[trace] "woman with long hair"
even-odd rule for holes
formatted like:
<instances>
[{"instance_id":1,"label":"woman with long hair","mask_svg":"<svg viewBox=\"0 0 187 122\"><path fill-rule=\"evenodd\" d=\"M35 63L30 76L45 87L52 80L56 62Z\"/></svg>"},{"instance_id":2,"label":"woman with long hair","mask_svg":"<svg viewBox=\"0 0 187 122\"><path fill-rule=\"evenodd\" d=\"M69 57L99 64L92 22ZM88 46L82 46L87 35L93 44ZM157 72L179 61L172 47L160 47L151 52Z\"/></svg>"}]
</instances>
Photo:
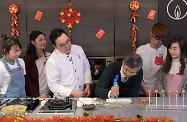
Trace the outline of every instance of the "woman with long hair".
<instances>
[{"instance_id":1,"label":"woman with long hair","mask_svg":"<svg viewBox=\"0 0 187 122\"><path fill-rule=\"evenodd\" d=\"M182 90L186 90L187 86L187 69L186 52L187 44L185 39L182 36L178 35L172 38L167 47L167 54L166 59L163 64L161 68L161 73L160 78L158 81L158 90L160 95L172 96L176 96L176 93L178 96L182 96Z\"/></svg>"},{"instance_id":2,"label":"woman with long hair","mask_svg":"<svg viewBox=\"0 0 187 122\"><path fill-rule=\"evenodd\" d=\"M24 58L25 63L26 67L26 72L28 72L25 77L26 81L26 95L30 97L41 98L48 98L52 97L52 93L50 91L48 87L45 71L45 65L50 53L44 51L46 44L45 34L39 31L35 30L31 32L29 36L29 44L27 50L26 55Z\"/></svg>"}]
</instances>

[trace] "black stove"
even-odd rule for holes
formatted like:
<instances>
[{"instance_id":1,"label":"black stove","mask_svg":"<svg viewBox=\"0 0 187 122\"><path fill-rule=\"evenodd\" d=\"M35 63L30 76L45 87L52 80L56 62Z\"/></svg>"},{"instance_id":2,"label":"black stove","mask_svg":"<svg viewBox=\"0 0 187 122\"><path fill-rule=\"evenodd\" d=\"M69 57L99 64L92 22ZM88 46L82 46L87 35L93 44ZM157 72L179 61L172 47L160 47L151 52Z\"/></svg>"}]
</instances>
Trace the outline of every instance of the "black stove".
<instances>
[{"instance_id":1,"label":"black stove","mask_svg":"<svg viewBox=\"0 0 187 122\"><path fill-rule=\"evenodd\" d=\"M52 99L48 99L44 105L43 105L39 111L39 113L74 113L75 111L75 107L73 107L73 104L71 99L69 99L69 97L64 98L66 99L56 99L58 98Z\"/></svg>"},{"instance_id":2,"label":"black stove","mask_svg":"<svg viewBox=\"0 0 187 122\"><path fill-rule=\"evenodd\" d=\"M7 102L6 101L6 106L13 105L23 105L27 106L27 107L26 111L30 113L32 113L39 104L40 100L39 102L39 99L31 98L16 98L18 99L13 99Z\"/></svg>"},{"instance_id":3,"label":"black stove","mask_svg":"<svg viewBox=\"0 0 187 122\"><path fill-rule=\"evenodd\" d=\"M62 100L58 99L57 98L48 100L48 104L49 110L67 110L65 109L70 108L71 111L72 109L72 103L70 99L69 98L68 96L67 98L64 99L66 100Z\"/></svg>"},{"instance_id":4,"label":"black stove","mask_svg":"<svg viewBox=\"0 0 187 122\"><path fill-rule=\"evenodd\" d=\"M1 106L8 102L9 101L11 100L9 99L0 99L0 106Z\"/></svg>"}]
</instances>

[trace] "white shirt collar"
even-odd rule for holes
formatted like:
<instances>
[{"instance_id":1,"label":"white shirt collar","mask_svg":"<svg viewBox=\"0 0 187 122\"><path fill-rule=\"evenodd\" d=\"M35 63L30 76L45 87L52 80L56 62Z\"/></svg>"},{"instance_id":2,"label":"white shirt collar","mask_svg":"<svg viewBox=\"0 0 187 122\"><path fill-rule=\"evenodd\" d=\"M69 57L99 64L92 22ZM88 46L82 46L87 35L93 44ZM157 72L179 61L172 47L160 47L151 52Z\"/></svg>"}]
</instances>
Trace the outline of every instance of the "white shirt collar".
<instances>
[{"instance_id":1,"label":"white shirt collar","mask_svg":"<svg viewBox=\"0 0 187 122\"><path fill-rule=\"evenodd\" d=\"M123 71L122 72L122 67L121 65L120 75L121 73L121 78L124 78L125 77Z\"/></svg>"},{"instance_id":2,"label":"white shirt collar","mask_svg":"<svg viewBox=\"0 0 187 122\"><path fill-rule=\"evenodd\" d=\"M61 52L57 49L55 47L55 50L54 50L57 54L58 55L62 57L67 57L72 55L70 51L70 54L67 55L67 54Z\"/></svg>"},{"instance_id":3,"label":"white shirt collar","mask_svg":"<svg viewBox=\"0 0 187 122\"><path fill-rule=\"evenodd\" d=\"M122 65L121 67L120 73L121 75L121 81L124 83L129 79L125 77L122 69ZM127 80L124 80L125 79Z\"/></svg>"}]
</instances>

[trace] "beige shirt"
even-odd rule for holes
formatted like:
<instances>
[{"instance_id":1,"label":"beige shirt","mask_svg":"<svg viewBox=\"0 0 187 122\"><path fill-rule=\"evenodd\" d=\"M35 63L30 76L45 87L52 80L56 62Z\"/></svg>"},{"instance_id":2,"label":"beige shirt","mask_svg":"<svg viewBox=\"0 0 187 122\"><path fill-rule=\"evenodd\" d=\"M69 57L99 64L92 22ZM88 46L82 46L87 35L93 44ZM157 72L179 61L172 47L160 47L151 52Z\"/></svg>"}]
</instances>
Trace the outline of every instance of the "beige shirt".
<instances>
[{"instance_id":1,"label":"beige shirt","mask_svg":"<svg viewBox=\"0 0 187 122\"><path fill-rule=\"evenodd\" d=\"M39 78L39 90L40 96L46 96L49 92L49 88L47 82L47 80L45 72L45 65L48 58L50 54L48 53L46 53L46 57L43 55L39 58L36 60L36 65L38 70Z\"/></svg>"}]
</instances>

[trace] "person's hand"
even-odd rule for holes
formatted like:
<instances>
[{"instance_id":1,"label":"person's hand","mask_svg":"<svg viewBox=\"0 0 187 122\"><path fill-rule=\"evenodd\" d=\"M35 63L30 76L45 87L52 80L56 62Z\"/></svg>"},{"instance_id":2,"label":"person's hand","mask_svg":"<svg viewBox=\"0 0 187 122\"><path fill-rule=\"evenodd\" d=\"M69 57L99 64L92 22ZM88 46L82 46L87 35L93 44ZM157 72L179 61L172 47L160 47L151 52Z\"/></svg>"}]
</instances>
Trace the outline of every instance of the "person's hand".
<instances>
[{"instance_id":1,"label":"person's hand","mask_svg":"<svg viewBox=\"0 0 187 122\"><path fill-rule=\"evenodd\" d=\"M145 92L146 97L149 97L149 93L150 92L146 91Z\"/></svg>"},{"instance_id":2,"label":"person's hand","mask_svg":"<svg viewBox=\"0 0 187 122\"><path fill-rule=\"evenodd\" d=\"M81 97L83 97L84 93L84 91L80 90L72 90L71 94L70 95L78 98Z\"/></svg>"},{"instance_id":3,"label":"person's hand","mask_svg":"<svg viewBox=\"0 0 187 122\"><path fill-rule=\"evenodd\" d=\"M151 92L151 96L154 97L155 97L158 92L158 91L155 87Z\"/></svg>"},{"instance_id":4,"label":"person's hand","mask_svg":"<svg viewBox=\"0 0 187 122\"><path fill-rule=\"evenodd\" d=\"M152 90L150 94L151 97L155 97L155 90Z\"/></svg>"},{"instance_id":5,"label":"person's hand","mask_svg":"<svg viewBox=\"0 0 187 122\"><path fill-rule=\"evenodd\" d=\"M84 91L83 95L84 97L88 97L90 94L91 93L90 88L86 88Z\"/></svg>"},{"instance_id":6,"label":"person's hand","mask_svg":"<svg viewBox=\"0 0 187 122\"><path fill-rule=\"evenodd\" d=\"M112 86L111 89L110 97L114 97L119 95L119 87L115 86Z\"/></svg>"},{"instance_id":7,"label":"person's hand","mask_svg":"<svg viewBox=\"0 0 187 122\"><path fill-rule=\"evenodd\" d=\"M50 98L52 97L48 95L46 96L39 96L36 98Z\"/></svg>"},{"instance_id":8,"label":"person's hand","mask_svg":"<svg viewBox=\"0 0 187 122\"><path fill-rule=\"evenodd\" d=\"M151 91L150 93L150 97L155 97L155 95L154 91ZM145 92L145 94L148 98L149 97L149 93L147 89Z\"/></svg>"},{"instance_id":9,"label":"person's hand","mask_svg":"<svg viewBox=\"0 0 187 122\"><path fill-rule=\"evenodd\" d=\"M45 96L48 98L51 98L51 96L49 95Z\"/></svg>"}]
</instances>

